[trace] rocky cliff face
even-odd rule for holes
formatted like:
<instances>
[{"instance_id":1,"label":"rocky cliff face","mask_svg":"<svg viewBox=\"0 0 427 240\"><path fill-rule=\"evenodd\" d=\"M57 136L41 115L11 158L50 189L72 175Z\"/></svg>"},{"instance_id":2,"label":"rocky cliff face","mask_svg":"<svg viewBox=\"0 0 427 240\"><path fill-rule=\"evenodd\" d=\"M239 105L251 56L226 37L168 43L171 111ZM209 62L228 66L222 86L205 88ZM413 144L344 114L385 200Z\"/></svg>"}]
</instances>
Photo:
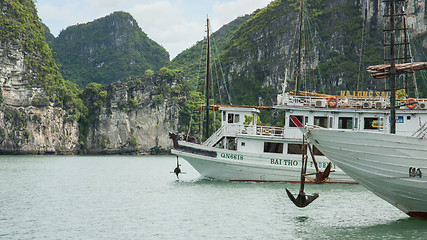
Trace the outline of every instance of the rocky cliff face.
<instances>
[{"instance_id":1,"label":"rocky cliff face","mask_svg":"<svg viewBox=\"0 0 427 240\"><path fill-rule=\"evenodd\" d=\"M96 102L101 103L95 108L96 113L94 119L90 125L87 140L87 145L88 153L102 153L106 154L119 153L143 153L154 154L165 153L172 147L172 143L168 136L168 132L177 130L180 107L183 103L188 90L182 85L182 79L179 75L175 77L158 74L160 75L147 76L133 79L124 83L116 83L109 86L101 88L100 91L109 93L104 97L100 94L92 94L86 101Z\"/></svg>"},{"instance_id":2,"label":"rocky cliff face","mask_svg":"<svg viewBox=\"0 0 427 240\"><path fill-rule=\"evenodd\" d=\"M76 152L79 133L77 123L62 107L54 106L60 102L53 100L58 96L55 89L45 89L45 85L53 85L51 81L59 80L59 74L48 49L47 44L43 41L38 41L38 37L44 35L35 10L34 4L30 1L15 2L7 1L0 4L0 36L0 125L0 154L38 154L61 153L72 153ZM13 18L12 23L6 22ZM55 82L60 86L60 82Z\"/></svg>"},{"instance_id":3,"label":"rocky cliff face","mask_svg":"<svg viewBox=\"0 0 427 240\"><path fill-rule=\"evenodd\" d=\"M171 142L168 138L168 132L177 129L180 106L188 89L183 86L181 74L165 69L163 74L148 76L114 84L101 88L99 84L93 84L86 88L83 93L72 83L64 80L59 72L45 39L43 28L40 22L33 2L29 0L22 1L12 0L0 2L0 154L68 154L85 153L98 154L121 153L151 153L156 154L165 152L171 147ZM117 13L109 18L116 30L120 27L124 16L131 26L135 24L129 14ZM113 48L126 48L127 41L131 36L120 35L114 36ZM89 50L92 57L96 59L97 53ZM163 56L168 57L161 48Z\"/></svg>"},{"instance_id":4,"label":"rocky cliff face","mask_svg":"<svg viewBox=\"0 0 427 240\"><path fill-rule=\"evenodd\" d=\"M306 5L308 16L305 20L302 57L304 62L302 66L304 80L299 79L299 90L313 91L336 94L341 90L372 90L384 88L385 82L371 79L365 71L366 66L383 63L383 28L384 2L379 0L333 0L331 1L306 1ZM298 44L297 38L298 14L299 5L297 0L278 0L271 3L267 8L257 11L255 15L238 29L229 43L223 56L228 83L233 94L233 103L240 104L250 104L271 105L276 101L275 96L282 91L282 86L287 71L287 92L295 89L295 74ZM411 36L416 36L426 32L425 11L425 1L409 1L406 10Z\"/></svg>"}]
</instances>

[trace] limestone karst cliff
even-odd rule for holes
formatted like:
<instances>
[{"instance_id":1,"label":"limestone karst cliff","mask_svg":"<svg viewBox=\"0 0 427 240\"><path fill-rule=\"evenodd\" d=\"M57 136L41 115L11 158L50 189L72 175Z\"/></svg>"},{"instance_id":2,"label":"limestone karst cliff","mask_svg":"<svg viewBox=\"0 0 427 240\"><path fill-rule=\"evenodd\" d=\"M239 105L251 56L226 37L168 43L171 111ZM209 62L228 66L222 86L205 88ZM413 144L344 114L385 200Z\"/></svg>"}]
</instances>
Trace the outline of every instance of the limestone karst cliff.
<instances>
[{"instance_id":1,"label":"limestone karst cliff","mask_svg":"<svg viewBox=\"0 0 427 240\"><path fill-rule=\"evenodd\" d=\"M381 81L370 78L366 71L367 66L383 63L384 23L384 2L379 0L333 0L327 1L305 0L303 48L302 52L304 81L300 81L299 90L314 91L321 93L338 94L340 90L386 90L385 81ZM219 78L220 89L222 93L222 99L226 99L225 85L230 93L233 104L266 105L272 105L276 100L276 94L281 93L286 71L288 73L287 82L287 91L295 90L295 73L297 61L299 14L299 0L274 0L267 7L256 11L247 19L239 24L228 39L221 47L221 52L218 56L221 60L223 68L221 69L225 76L225 80ZM409 33L414 47L418 44L421 49L413 49L414 61L425 61L427 46L425 12L426 14L425 1L408 1L405 10L408 15L407 22L410 29ZM172 61L171 66L186 66L186 77L197 76L197 68L191 69L187 56L197 57L200 52L200 46L196 45L184 52Z\"/></svg>"},{"instance_id":2,"label":"limestone karst cliff","mask_svg":"<svg viewBox=\"0 0 427 240\"><path fill-rule=\"evenodd\" d=\"M74 154L83 153L98 154L121 153L129 154L144 153L151 153L155 154L167 152L172 144L168 137L168 132L177 130L178 114L189 88L183 82L183 76L179 73L165 69L159 74L148 73L146 77L140 77L102 87L98 84L93 83L81 91L76 84L63 79L54 60L50 49L46 42L42 25L39 20L33 1L29 0L7 0L0 3L0 154Z\"/></svg>"},{"instance_id":3,"label":"limestone karst cliff","mask_svg":"<svg viewBox=\"0 0 427 240\"><path fill-rule=\"evenodd\" d=\"M177 131L178 127L179 113L181 107L184 103L189 90L188 85L183 84L183 78L180 73L169 72L171 74L157 74L150 76L138 77L123 83L117 83L104 87L98 85L90 84L84 93L84 97L92 113L89 121L82 125L83 128L87 123L87 140L86 144L87 153L100 153L107 154L130 153L145 153L156 154L168 152L172 146L168 133Z\"/></svg>"},{"instance_id":4,"label":"limestone karst cliff","mask_svg":"<svg viewBox=\"0 0 427 240\"><path fill-rule=\"evenodd\" d=\"M9 1L0 3L0 63L0 153L25 154L70 153L76 152L79 133L76 118L75 103L73 97L75 88L67 87L68 83L64 82L53 59L49 48L44 39L44 33L32 1Z\"/></svg>"},{"instance_id":5,"label":"limestone karst cliff","mask_svg":"<svg viewBox=\"0 0 427 240\"><path fill-rule=\"evenodd\" d=\"M169 54L163 47L151 39L141 29L136 21L129 13L123 12L115 12L107 16L100 18L88 23L71 26L62 31L57 38L52 39L49 43L55 53L54 58L60 66L60 71L65 79L75 82L81 87L85 87L88 83L93 82L99 83L105 85L120 81L124 81L131 77L141 76L148 68L157 71L169 62Z\"/></svg>"}]
</instances>

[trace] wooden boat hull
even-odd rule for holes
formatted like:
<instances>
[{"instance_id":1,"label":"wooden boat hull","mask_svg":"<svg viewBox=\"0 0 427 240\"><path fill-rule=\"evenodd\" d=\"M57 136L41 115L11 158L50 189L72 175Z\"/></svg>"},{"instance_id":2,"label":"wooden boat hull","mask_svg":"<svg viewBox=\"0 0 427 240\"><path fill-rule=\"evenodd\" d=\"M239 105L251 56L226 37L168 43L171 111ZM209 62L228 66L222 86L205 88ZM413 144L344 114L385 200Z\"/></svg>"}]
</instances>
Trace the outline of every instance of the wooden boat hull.
<instances>
[{"instance_id":1,"label":"wooden boat hull","mask_svg":"<svg viewBox=\"0 0 427 240\"><path fill-rule=\"evenodd\" d=\"M172 153L184 159L192 165L203 177L226 181L243 181L266 182L299 182L301 169L301 155L296 155L292 156L288 154L274 154L264 153L258 154L214 148L187 142L179 141L179 147L172 150ZM331 170L336 170L331 175L327 183L357 183L339 169L333 166ZM326 166L329 161L324 157L318 161L322 171ZM307 172L315 172L314 165L309 161Z\"/></svg>"},{"instance_id":2,"label":"wooden boat hull","mask_svg":"<svg viewBox=\"0 0 427 240\"><path fill-rule=\"evenodd\" d=\"M427 173L427 140L413 137L395 135L371 132L357 132L342 130L320 129L308 129L309 141L322 151L323 154L346 173L375 194L412 217L427 218L427 178L420 176L410 176L410 169L414 168Z\"/></svg>"}]
</instances>

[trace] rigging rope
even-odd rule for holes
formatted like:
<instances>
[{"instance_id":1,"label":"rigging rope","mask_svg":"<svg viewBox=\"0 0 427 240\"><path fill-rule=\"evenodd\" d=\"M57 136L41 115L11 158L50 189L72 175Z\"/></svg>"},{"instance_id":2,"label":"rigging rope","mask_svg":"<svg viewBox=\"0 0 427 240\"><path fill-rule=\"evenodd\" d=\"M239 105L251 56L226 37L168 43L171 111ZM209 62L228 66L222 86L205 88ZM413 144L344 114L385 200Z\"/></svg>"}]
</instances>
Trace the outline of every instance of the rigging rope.
<instances>
[{"instance_id":1,"label":"rigging rope","mask_svg":"<svg viewBox=\"0 0 427 240\"><path fill-rule=\"evenodd\" d=\"M218 57L214 59L217 59L218 61L219 69L220 69L224 86L228 100L229 104L232 105L231 96L228 89L228 85L225 79L225 75L223 70L221 62L220 57ZM218 54L219 52L218 48L216 44L216 42L214 38L212 38L213 45L216 53Z\"/></svg>"}]
</instances>

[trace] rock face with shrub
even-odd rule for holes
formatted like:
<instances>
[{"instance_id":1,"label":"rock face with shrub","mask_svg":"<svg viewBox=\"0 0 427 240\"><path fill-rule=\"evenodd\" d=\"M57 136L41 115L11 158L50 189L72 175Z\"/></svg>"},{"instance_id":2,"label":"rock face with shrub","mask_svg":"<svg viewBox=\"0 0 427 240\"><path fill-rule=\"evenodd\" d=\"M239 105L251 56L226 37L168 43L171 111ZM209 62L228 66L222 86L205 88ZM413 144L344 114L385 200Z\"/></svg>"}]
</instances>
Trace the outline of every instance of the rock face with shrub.
<instances>
[{"instance_id":1,"label":"rock face with shrub","mask_svg":"<svg viewBox=\"0 0 427 240\"><path fill-rule=\"evenodd\" d=\"M76 84L63 79L53 58L52 53L45 40L45 33L37 15L34 3L30 0L7 0L0 3L0 154L69 154L88 153L92 154L127 153L151 153L155 154L166 152L172 144L168 137L168 132L176 130L178 123L178 114L190 87L184 83L181 73L163 68L158 75L151 71L146 71L146 76L136 78L102 87L100 84L91 83L83 90L79 89Z\"/></svg>"},{"instance_id":2,"label":"rock face with shrub","mask_svg":"<svg viewBox=\"0 0 427 240\"><path fill-rule=\"evenodd\" d=\"M77 88L72 84L63 80L53 59L52 54L44 39L44 33L32 1L3 1L0 5L0 51L0 154L30 154L77 153L79 133L77 119L80 112L75 108L81 102L76 99Z\"/></svg>"},{"instance_id":3,"label":"rock face with shrub","mask_svg":"<svg viewBox=\"0 0 427 240\"><path fill-rule=\"evenodd\" d=\"M109 154L128 153L159 154L168 152L172 146L172 142L167 135L171 131L177 131L179 113L189 91L189 86L184 84L181 74L170 71L163 73L136 78L123 83L116 83L105 87L95 84L90 84L83 94L91 112L85 124L81 124L82 129L86 129L87 142L81 145L85 145L88 153L98 153Z\"/></svg>"}]
</instances>

